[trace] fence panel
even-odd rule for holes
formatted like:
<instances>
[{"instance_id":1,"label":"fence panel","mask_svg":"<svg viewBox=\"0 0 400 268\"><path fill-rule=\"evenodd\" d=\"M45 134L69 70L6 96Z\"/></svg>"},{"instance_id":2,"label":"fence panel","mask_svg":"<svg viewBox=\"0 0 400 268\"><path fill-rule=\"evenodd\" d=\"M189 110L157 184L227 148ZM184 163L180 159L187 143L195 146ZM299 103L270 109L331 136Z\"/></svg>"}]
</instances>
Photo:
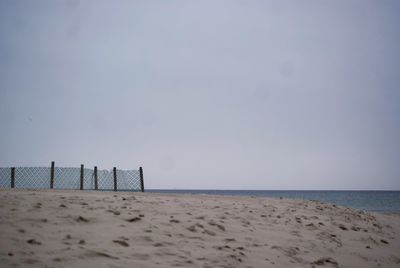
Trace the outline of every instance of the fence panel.
<instances>
[{"instance_id":1,"label":"fence panel","mask_svg":"<svg viewBox=\"0 0 400 268\"><path fill-rule=\"evenodd\" d=\"M101 190L113 190L114 188L114 183L113 170L98 170L98 189Z\"/></svg>"},{"instance_id":2,"label":"fence panel","mask_svg":"<svg viewBox=\"0 0 400 268\"><path fill-rule=\"evenodd\" d=\"M90 189L94 190L95 189L94 180L94 171L95 170L91 169L84 168L84 184L83 182L84 189Z\"/></svg>"},{"instance_id":3,"label":"fence panel","mask_svg":"<svg viewBox=\"0 0 400 268\"><path fill-rule=\"evenodd\" d=\"M50 167L15 167L15 188L23 188L44 189L48 189L50 186Z\"/></svg>"},{"instance_id":4,"label":"fence panel","mask_svg":"<svg viewBox=\"0 0 400 268\"><path fill-rule=\"evenodd\" d=\"M0 168L0 188L10 188L11 186L11 168Z\"/></svg>"},{"instance_id":5,"label":"fence panel","mask_svg":"<svg viewBox=\"0 0 400 268\"><path fill-rule=\"evenodd\" d=\"M138 170L117 170L118 185L118 189L125 190L129 189L133 190L137 190L140 191L141 189L140 178L140 174ZM121 181L118 175L119 173L121 173Z\"/></svg>"},{"instance_id":6,"label":"fence panel","mask_svg":"<svg viewBox=\"0 0 400 268\"><path fill-rule=\"evenodd\" d=\"M123 170L118 170L117 168L116 172L117 176L117 189L120 190L127 189L126 177L125 173L126 174Z\"/></svg>"},{"instance_id":7,"label":"fence panel","mask_svg":"<svg viewBox=\"0 0 400 268\"><path fill-rule=\"evenodd\" d=\"M77 190L80 189L80 168L68 167L63 168L59 167L55 167L54 189L73 189Z\"/></svg>"}]
</instances>

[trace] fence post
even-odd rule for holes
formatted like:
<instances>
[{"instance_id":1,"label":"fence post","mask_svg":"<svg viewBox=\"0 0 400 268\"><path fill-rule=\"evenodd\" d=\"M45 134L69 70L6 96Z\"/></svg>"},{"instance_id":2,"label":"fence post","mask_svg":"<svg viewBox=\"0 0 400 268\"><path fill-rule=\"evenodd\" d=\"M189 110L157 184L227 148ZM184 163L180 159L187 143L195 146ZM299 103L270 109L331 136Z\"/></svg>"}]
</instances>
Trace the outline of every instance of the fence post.
<instances>
[{"instance_id":1,"label":"fence post","mask_svg":"<svg viewBox=\"0 0 400 268\"><path fill-rule=\"evenodd\" d=\"M11 167L11 188L15 188L15 167Z\"/></svg>"},{"instance_id":2,"label":"fence post","mask_svg":"<svg viewBox=\"0 0 400 268\"><path fill-rule=\"evenodd\" d=\"M143 168L141 167L139 168L140 178L141 192L144 192L144 183L143 172Z\"/></svg>"},{"instance_id":3,"label":"fence post","mask_svg":"<svg viewBox=\"0 0 400 268\"><path fill-rule=\"evenodd\" d=\"M51 163L51 167L50 182L50 189L53 189L54 185L54 175L55 167L55 163L53 160Z\"/></svg>"},{"instance_id":4,"label":"fence post","mask_svg":"<svg viewBox=\"0 0 400 268\"><path fill-rule=\"evenodd\" d=\"M83 190L83 186L84 172L84 166L85 165L81 164L80 177L80 190Z\"/></svg>"},{"instance_id":5,"label":"fence post","mask_svg":"<svg viewBox=\"0 0 400 268\"><path fill-rule=\"evenodd\" d=\"M95 186L95 190L98 190L98 177L97 170L97 166L94 167L94 172Z\"/></svg>"},{"instance_id":6,"label":"fence post","mask_svg":"<svg viewBox=\"0 0 400 268\"><path fill-rule=\"evenodd\" d=\"M117 172L116 167L113 168L114 182L114 191L117 191Z\"/></svg>"}]
</instances>

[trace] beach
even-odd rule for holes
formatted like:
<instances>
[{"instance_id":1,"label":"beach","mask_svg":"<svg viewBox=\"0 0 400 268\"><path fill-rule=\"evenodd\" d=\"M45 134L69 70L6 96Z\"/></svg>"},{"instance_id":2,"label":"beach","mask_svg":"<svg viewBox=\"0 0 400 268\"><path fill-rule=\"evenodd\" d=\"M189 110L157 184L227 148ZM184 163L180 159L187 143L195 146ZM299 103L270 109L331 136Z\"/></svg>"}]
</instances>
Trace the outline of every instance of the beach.
<instances>
[{"instance_id":1,"label":"beach","mask_svg":"<svg viewBox=\"0 0 400 268\"><path fill-rule=\"evenodd\" d=\"M22 190L0 189L0 267L189 267L375 267L400 267L400 215L372 213L318 201L244 196L231 196L122 192L76 191L70 190Z\"/></svg>"}]
</instances>

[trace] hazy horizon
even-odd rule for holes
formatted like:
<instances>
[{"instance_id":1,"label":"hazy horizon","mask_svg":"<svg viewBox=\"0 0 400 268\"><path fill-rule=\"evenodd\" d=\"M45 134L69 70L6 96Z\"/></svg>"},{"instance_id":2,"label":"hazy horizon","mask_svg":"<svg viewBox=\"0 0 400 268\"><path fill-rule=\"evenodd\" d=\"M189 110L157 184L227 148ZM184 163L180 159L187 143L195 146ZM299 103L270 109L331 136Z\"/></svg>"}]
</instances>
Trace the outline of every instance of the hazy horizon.
<instances>
[{"instance_id":1,"label":"hazy horizon","mask_svg":"<svg viewBox=\"0 0 400 268\"><path fill-rule=\"evenodd\" d=\"M0 5L0 166L49 166L54 159L57 166L88 167L131 169L144 168L145 187L149 189L169 189L358 190L400 190L400 50L400 1L383 0L331 1L95 1L13 1L1 0Z\"/></svg>"}]
</instances>

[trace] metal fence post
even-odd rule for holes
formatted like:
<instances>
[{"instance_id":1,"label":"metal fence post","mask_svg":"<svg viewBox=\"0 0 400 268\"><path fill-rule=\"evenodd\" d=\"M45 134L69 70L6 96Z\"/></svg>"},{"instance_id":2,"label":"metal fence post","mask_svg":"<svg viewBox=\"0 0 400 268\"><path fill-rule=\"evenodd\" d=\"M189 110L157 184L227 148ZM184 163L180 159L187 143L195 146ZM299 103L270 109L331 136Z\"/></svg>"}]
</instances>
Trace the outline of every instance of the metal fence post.
<instances>
[{"instance_id":1,"label":"metal fence post","mask_svg":"<svg viewBox=\"0 0 400 268\"><path fill-rule=\"evenodd\" d=\"M53 189L54 185L54 176L55 166L55 162L53 161L51 162L51 166L50 181L50 189Z\"/></svg>"},{"instance_id":2,"label":"metal fence post","mask_svg":"<svg viewBox=\"0 0 400 268\"><path fill-rule=\"evenodd\" d=\"M114 182L114 191L117 191L117 172L116 167L113 168Z\"/></svg>"},{"instance_id":3,"label":"metal fence post","mask_svg":"<svg viewBox=\"0 0 400 268\"><path fill-rule=\"evenodd\" d=\"M11 167L11 188L15 188L15 167Z\"/></svg>"},{"instance_id":4,"label":"metal fence post","mask_svg":"<svg viewBox=\"0 0 400 268\"><path fill-rule=\"evenodd\" d=\"M80 190L83 190L83 186L84 172L84 166L85 165L81 164L80 177Z\"/></svg>"},{"instance_id":5,"label":"metal fence post","mask_svg":"<svg viewBox=\"0 0 400 268\"><path fill-rule=\"evenodd\" d=\"M141 167L139 168L140 178L141 192L144 192L144 183L143 172L143 168Z\"/></svg>"},{"instance_id":6,"label":"metal fence post","mask_svg":"<svg viewBox=\"0 0 400 268\"><path fill-rule=\"evenodd\" d=\"M94 174L95 186L95 190L98 190L98 177L97 170L97 166L95 166L94 169Z\"/></svg>"}]
</instances>

